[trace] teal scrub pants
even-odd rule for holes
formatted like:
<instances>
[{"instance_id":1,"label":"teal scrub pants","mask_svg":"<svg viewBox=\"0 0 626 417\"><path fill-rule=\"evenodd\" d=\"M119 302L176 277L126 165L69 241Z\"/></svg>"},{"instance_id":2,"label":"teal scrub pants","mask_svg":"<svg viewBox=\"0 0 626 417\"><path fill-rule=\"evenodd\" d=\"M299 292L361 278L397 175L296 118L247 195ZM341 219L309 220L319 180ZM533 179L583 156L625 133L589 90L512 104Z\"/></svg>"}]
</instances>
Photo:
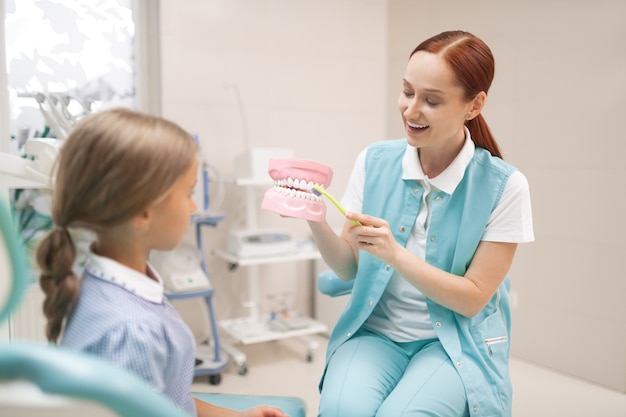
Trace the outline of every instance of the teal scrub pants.
<instances>
[{"instance_id":1,"label":"teal scrub pants","mask_svg":"<svg viewBox=\"0 0 626 417\"><path fill-rule=\"evenodd\" d=\"M383 336L365 330L361 330L350 339L338 348L330 360L324 377L320 400L319 417L415 417L419 416L458 417L465 417L469 415L466 396L463 383L438 339L401 343L396 343Z\"/></svg>"}]
</instances>

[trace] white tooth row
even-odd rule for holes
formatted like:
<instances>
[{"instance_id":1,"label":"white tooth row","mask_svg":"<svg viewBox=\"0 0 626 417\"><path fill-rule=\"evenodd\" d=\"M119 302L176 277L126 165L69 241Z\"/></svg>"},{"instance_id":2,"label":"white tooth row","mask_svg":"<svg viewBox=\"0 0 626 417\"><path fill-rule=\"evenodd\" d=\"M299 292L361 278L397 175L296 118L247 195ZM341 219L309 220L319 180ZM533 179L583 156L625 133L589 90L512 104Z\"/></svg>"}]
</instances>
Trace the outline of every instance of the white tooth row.
<instances>
[{"instance_id":1,"label":"white tooth row","mask_svg":"<svg viewBox=\"0 0 626 417\"><path fill-rule=\"evenodd\" d=\"M309 191L313 188L315 184L311 181L293 179L289 176L287 179L275 180L274 184L279 186Z\"/></svg>"},{"instance_id":2,"label":"white tooth row","mask_svg":"<svg viewBox=\"0 0 626 417\"><path fill-rule=\"evenodd\" d=\"M299 198L314 201L321 201L321 197L314 194L310 191L316 184L312 181L293 179L289 177L288 179L274 180L274 189L281 194L293 198Z\"/></svg>"}]
</instances>

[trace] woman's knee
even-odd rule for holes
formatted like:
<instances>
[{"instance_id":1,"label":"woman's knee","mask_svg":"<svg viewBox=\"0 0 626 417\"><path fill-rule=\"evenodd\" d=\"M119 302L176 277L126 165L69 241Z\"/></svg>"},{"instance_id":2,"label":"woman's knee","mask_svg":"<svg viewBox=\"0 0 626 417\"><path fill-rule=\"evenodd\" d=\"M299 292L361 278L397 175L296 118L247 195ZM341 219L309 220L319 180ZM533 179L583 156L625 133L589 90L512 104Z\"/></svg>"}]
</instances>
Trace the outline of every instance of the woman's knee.
<instances>
[{"instance_id":1,"label":"woman's knee","mask_svg":"<svg viewBox=\"0 0 626 417\"><path fill-rule=\"evenodd\" d=\"M380 400L374 401L371 397L361 396L347 396L327 395L321 394L318 417L374 417L380 405Z\"/></svg>"},{"instance_id":2,"label":"woman's knee","mask_svg":"<svg viewBox=\"0 0 626 417\"><path fill-rule=\"evenodd\" d=\"M408 359L403 353L392 344L379 337L365 334L357 336L347 342L339 348L331 358L325 373L321 395L319 415L331 417L338 416L345 417L356 416L361 417L374 416L381 403L393 388L403 372Z\"/></svg>"},{"instance_id":3,"label":"woman's knee","mask_svg":"<svg viewBox=\"0 0 626 417\"><path fill-rule=\"evenodd\" d=\"M449 417L462 417L468 415L467 400L464 385L456 369L443 350L438 342L429 345L415 355L402 378L394 389L381 405L377 417L409 416L414 417L432 416Z\"/></svg>"}]
</instances>

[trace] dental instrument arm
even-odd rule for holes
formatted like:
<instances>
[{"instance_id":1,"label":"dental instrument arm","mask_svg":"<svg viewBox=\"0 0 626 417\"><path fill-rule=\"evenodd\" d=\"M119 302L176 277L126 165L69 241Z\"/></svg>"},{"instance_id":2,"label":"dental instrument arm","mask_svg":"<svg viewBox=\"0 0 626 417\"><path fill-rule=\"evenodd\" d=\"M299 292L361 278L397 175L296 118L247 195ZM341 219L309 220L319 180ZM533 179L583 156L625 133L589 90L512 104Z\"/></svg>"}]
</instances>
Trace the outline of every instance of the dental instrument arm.
<instances>
[{"instance_id":1,"label":"dental instrument arm","mask_svg":"<svg viewBox=\"0 0 626 417\"><path fill-rule=\"evenodd\" d=\"M54 176L53 170L55 161L58 155L62 142L55 139L37 138L33 138L28 140L24 146L24 157L19 156L6 153L0 153L0 185L9 188L48 188Z\"/></svg>"}]
</instances>

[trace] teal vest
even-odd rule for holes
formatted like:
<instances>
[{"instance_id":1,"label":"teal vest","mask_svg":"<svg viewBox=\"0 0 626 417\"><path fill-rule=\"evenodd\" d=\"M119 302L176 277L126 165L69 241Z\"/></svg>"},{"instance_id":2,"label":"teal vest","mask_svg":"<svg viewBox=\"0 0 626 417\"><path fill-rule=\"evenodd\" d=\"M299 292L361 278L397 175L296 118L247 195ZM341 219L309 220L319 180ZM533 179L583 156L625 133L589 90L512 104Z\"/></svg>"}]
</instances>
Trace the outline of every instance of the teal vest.
<instances>
[{"instance_id":1,"label":"teal vest","mask_svg":"<svg viewBox=\"0 0 626 417\"><path fill-rule=\"evenodd\" d=\"M471 416L509 416L511 412L511 383L508 370L510 323L509 282L508 276L486 307L474 317L467 318L427 299L428 308L438 337L464 382ZM475 153L466 170L463 178L451 196L441 191L430 194L432 209L426 247L426 262L441 269L460 276L465 274L480 241L488 220L499 200L509 177L515 168L481 148L476 148ZM402 162L407 144L405 139L378 142L370 146L366 155L363 213L386 219L396 241L405 246L419 210L424 190L415 180L402 180ZM360 251L358 270L350 300L334 328L328 343L327 358L362 326L378 303L394 269L364 251Z\"/></svg>"}]
</instances>

